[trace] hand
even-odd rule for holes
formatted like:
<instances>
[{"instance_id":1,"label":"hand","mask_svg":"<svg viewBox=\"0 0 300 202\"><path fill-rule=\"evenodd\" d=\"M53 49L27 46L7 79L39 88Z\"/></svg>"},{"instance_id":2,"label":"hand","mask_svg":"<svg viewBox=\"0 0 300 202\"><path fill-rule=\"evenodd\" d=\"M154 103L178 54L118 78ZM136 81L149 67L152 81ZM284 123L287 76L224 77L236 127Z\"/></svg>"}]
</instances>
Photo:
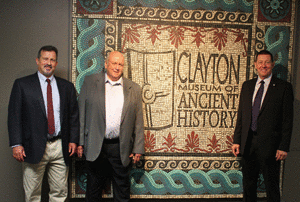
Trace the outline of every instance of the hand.
<instances>
[{"instance_id":1,"label":"hand","mask_svg":"<svg viewBox=\"0 0 300 202\"><path fill-rule=\"evenodd\" d=\"M13 156L16 160L20 162L24 162L24 157L26 157L25 153L24 148L23 146L15 146L17 147L13 147Z\"/></svg>"},{"instance_id":2,"label":"hand","mask_svg":"<svg viewBox=\"0 0 300 202\"><path fill-rule=\"evenodd\" d=\"M233 144L232 147L232 153L235 154L233 155L237 157L237 156L240 152L239 147L240 149L240 145L238 144Z\"/></svg>"},{"instance_id":3,"label":"hand","mask_svg":"<svg viewBox=\"0 0 300 202\"><path fill-rule=\"evenodd\" d=\"M69 153L70 155L68 156L72 156L76 151L77 146L76 143L69 143Z\"/></svg>"},{"instance_id":4,"label":"hand","mask_svg":"<svg viewBox=\"0 0 300 202\"><path fill-rule=\"evenodd\" d=\"M77 154L79 158L81 158L83 153L83 146L78 146L77 149Z\"/></svg>"},{"instance_id":5,"label":"hand","mask_svg":"<svg viewBox=\"0 0 300 202\"><path fill-rule=\"evenodd\" d=\"M139 160L140 162L140 156L141 158L142 154L132 154L134 153L130 154L129 158L133 158L133 162L134 164L138 162Z\"/></svg>"},{"instance_id":6,"label":"hand","mask_svg":"<svg viewBox=\"0 0 300 202\"><path fill-rule=\"evenodd\" d=\"M287 156L287 152L279 150L277 150L276 155L276 161L281 160L285 160Z\"/></svg>"}]
</instances>

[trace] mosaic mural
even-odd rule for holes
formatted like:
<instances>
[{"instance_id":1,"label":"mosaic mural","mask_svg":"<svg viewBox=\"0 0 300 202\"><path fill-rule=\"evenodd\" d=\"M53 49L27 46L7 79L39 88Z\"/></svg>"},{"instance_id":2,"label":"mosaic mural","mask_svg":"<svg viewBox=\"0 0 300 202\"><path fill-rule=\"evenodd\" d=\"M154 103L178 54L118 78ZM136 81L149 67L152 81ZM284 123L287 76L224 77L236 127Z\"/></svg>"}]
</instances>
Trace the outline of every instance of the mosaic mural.
<instances>
[{"instance_id":1,"label":"mosaic mural","mask_svg":"<svg viewBox=\"0 0 300 202\"><path fill-rule=\"evenodd\" d=\"M124 53L125 59L124 76L138 83L142 88L145 129L145 155L143 161L131 171L131 198L233 198L242 197L242 177L239 160L231 154L231 148L241 86L243 82L256 76L253 61L254 53L265 48L274 54L275 60L274 75L285 80L291 80L291 65L293 45L295 6L295 0L144 0L73 0L72 7L73 38L72 69L72 79L79 93L85 76L101 71L104 67L104 61L108 52L118 50ZM73 159L71 198L84 198L86 177L83 160ZM259 197L265 197L263 178L259 180ZM104 197L111 197L111 187L109 183Z\"/></svg>"}]
</instances>

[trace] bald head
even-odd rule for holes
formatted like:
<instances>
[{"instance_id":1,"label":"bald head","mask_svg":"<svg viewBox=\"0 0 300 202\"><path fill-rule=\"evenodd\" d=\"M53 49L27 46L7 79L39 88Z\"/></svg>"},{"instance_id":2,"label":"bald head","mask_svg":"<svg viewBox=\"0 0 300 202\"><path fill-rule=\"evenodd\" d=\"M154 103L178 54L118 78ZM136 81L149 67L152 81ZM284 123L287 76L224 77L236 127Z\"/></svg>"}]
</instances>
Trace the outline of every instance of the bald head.
<instances>
[{"instance_id":1,"label":"bald head","mask_svg":"<svg viewBox=\"0 0 300 202\"><path fill-rule=\"evenodd\" d=\"M124 57L121 53L117 51L114 51L109 53L105 62L105 66L108 78L113 81L118 81L121 77L123 74L124 61Z\"/></svg>"}]
</instances>

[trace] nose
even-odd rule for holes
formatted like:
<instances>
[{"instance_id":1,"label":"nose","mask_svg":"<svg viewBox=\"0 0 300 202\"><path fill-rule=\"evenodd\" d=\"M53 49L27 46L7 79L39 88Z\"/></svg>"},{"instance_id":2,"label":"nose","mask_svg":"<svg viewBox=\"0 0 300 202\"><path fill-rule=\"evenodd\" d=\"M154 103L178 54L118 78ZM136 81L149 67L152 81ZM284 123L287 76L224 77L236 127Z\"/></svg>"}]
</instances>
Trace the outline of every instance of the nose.
<instances>
[{"instance_id":1,"label":"nose","mask_svg":"<svg viewBox=\"0 0 300 202\"><path fill-rule=\"evenodd\" d=\"M121 66L120 64L117 64L116 67L117 70L119 70Z\"/></svg>"}]
</instances>

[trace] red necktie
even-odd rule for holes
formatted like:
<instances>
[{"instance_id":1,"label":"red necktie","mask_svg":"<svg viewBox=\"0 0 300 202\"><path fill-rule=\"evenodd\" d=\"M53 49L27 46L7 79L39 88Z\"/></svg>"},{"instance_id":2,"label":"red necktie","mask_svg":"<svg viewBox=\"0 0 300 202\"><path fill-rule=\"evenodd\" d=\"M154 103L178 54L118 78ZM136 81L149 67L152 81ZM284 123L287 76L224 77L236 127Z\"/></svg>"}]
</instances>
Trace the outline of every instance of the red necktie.
<instances>
[{"instance_id":1,"label":"red necktie","mask_svg":"<svg viewBox=\"0 0 300 202\"><path fill-rule=\"evenodd\" d=\"M52 90L51 86L50 81L49 79L46 79L47 83L48 83L47 88L47 109L48 115L47 113L48 123L48 132L50 135L54 134L55 130L54 119L53 104L52 99Z\"/></svg>"}]
</instances>

